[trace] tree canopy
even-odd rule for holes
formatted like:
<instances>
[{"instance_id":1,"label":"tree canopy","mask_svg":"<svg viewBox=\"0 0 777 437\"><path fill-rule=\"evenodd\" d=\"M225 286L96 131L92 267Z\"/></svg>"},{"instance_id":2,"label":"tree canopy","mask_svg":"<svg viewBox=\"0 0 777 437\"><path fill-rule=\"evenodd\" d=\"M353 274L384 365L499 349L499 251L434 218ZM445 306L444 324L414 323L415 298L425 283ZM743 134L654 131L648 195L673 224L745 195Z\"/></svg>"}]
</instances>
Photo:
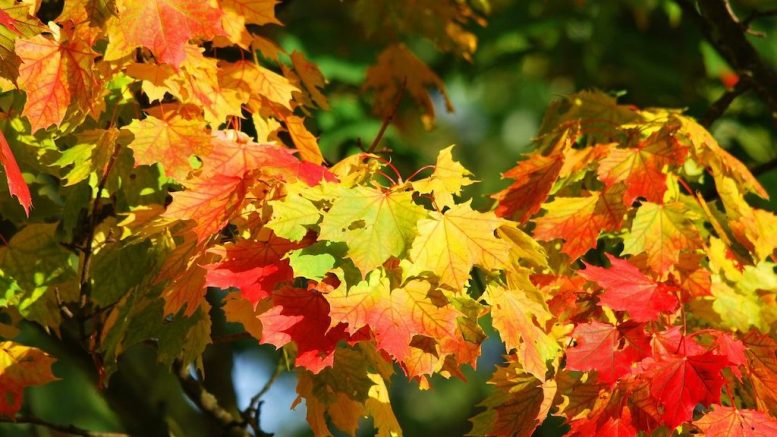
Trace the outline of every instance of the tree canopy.
<instances>
[{"instance_id":1,"label":"tree canopy","mask_svg":"<svg viewBox=\"0 0 777 437\"><path fill-rule=\"evenodd\" d=\"M777 50L777 3L736 0L621 2L566 0L360 0L307 2L288 0L0 0L0 427L0 433L172 435L617 435L699 433L715 436L773 435L777 430L777 235Z\"/></svg>"}]
</instances>

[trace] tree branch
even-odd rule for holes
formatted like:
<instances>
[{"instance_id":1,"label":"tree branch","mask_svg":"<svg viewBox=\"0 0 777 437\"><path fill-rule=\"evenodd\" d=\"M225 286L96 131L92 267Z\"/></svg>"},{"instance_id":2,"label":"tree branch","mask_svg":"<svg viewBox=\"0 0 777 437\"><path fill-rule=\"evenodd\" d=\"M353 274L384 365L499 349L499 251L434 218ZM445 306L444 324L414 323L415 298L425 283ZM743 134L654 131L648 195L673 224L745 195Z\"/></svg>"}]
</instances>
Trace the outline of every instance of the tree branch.
<instances>
[{"instance_id":1,"label":"tree branch","mask_svg":"<svg viewBox=\"0 0 777 437\"><path fill-rule=\"evenodd\" d=\"M776 158L756 166L751 169L751 173L755 176L759 176L760 175L768 172L772 170L777 169L777 158Z\"/></svg>"},{"instance_id":2,"label":"tree branch","mask_svg":"<svg viewBox=\"0 0 777 437\"><path fill-rule=\"evenodd\" d=\"M209 417L216 422L231 435L238 435L247 436L249 435L245 428L247 424L245 420L238 419L232 414L221 406L215 396L206 390L204 386L197 380L190 375L187 368L180 360L176 360L173 366L173 370L178 378L182 388L187 397L204 413Z\"/></svg>"},{"instance_id":3,"label":"tree branch","mask_svg":"<svg viewBox=\"0 0 777 437\"><path fill-rule=\"evenodd\" d=\"M46 427L51 430L72 435L90 437L124 437L129 435L122 433L100 432L91 431L77 427L73 425L62 425L49 422L34 416L24 415L19 415L12 419L0 416L0 423L21 424L28 424Z\"/></svg>"},{"instance_id":4,"label":"tree branch","mask_svg":"<svg viewBox=\"0 0 777 437\"><path fill-rule=\"evenodd\" d=\"M698 11L693 0L676 0L685 14L697 20L705 37L734 69L742 76L751 76L753 87L760 97L767 105L772 113L772 117L777 117L777 72L763 60L746 37L746 26L736 17L727 0L703 0L698 2Z\"/></svg>"},{"instance_id":5,"label":"tree branch","mask_svg":"<svg viewBox=\"0 0 777 437\"><path fill-rule=\"evenodd\" d=\"M709 128L716 120L722 116L734 100L752 87L752 82L748 76L742 76L733 89L728 90L711 105L699 121L702 126Z\"/></svg>"},{"instance_id":6,"label":"tree branch","mask_svg":"<svg viewBox=\"0 0 777 437\"><path fill-rule=\"evenodd\" d=\"M256 437L268 437L272 435L262 431L259 425L259 420L262 403L261 398L266 394L282 372L283 368L282 361L279 360L273 373L257 394L252 397L247 408L240 413L244 420L253 428Z\"/></svg>"}]
</instances>

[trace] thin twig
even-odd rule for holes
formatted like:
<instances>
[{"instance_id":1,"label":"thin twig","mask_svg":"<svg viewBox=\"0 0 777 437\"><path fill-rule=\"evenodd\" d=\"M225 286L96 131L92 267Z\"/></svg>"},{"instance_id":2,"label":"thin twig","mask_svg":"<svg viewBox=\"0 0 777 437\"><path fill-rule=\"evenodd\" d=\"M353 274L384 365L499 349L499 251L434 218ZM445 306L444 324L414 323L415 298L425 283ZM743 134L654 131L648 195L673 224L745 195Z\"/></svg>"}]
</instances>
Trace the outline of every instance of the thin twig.
<instances>
[{"instance_id":1,"label":"thin twig","mask_svg":"<svg viewBox=\"0 0 777 437\"><path fill-rule=\"evenodd\" d=\"M100 204L101 197L111 171L116 161L120 150L120 145L117 141L114 146L114 150L107 164L104 172L98 184L94 201L93 201L89 219L89 229L83 250L83 256L80 268L80 280L81 308L85 307L91 292L88 275L90 268L92 256L92 247L95 231L97 224L97 215Z\"/></svg>"},{"instance_id":2,"label":"thin twig","mask_svg":"<svg viewBox=\"0 0 777 437\"><path fill-rule=\"evenodd\" d=\"M73 425L62 425L46 421L35 416L23 415L19 415L14 418L7 418L0 415L0 422L14 424L28 424L46 427L51 430L72 435L90 437L125 437L129 434L121 433L101 432L91 431L77 427Z\"/></svg>"},{"instance_id":3,"label":"thin twig","mask_svg":"<svg viewBox=\"0 0 777 437\"><path fill-rule=\"evenodd\" d=\"M248 406L241 413L241 415L246 422L252 427L256 436L268 436L272 435L262 431L259 425L260 421L260 415L262 402L261 399L270 389L282 372L284 367L279 360L273 373L261 389L251 399Z\"/></svg>"},{"instance_id":4,"label":"thin twig","mask_svg":"<svg viewBox=\"0 0 777 437\"><path fill-rule=\"evenodd\" d=\"M368 149L367 148L366 153L371 153L375 152L383 137L387 128L396 116L402 98L405 92L407 84L407 79L405 78L402 83L393 103L392 109L388 116L384 119L378 132L375 138Z\"/></svg>"},{"instance_id":5,"label":"thin twig","mask_svg":"<svg viewBox=\"0 0 777 437\"><path fill-rule=\"evenodd\" d=\"M744 19L741 23L744 28L749 28L750 24L756 19L774 16L777 16L777 7L772 9L765 10L759 11L753 11L749 16Z\"/></svg>"}]
</instances>

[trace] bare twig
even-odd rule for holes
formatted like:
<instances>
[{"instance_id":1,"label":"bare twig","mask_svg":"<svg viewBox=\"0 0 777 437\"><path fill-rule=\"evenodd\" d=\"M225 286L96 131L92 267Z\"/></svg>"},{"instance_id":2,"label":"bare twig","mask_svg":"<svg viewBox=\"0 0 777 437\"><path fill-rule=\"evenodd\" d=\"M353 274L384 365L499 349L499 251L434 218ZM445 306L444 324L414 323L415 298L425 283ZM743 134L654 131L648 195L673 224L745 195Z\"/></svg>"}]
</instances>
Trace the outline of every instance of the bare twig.
<instances>
[{"instance_id":1,"label":"bare twig","mask_svg":"<svg viewBox=\"0 0 777 437\"><path fill-rule=\"evenodd\" d=\"M405 78L402 83L393 103L392 109L388 116L384 119L378 132L375 138L368 149L367 148L366 153L371 153L375 152L383 137L386 130L396 116L402 98L405 92L407 84L407 79Z\"/></svg>"},{"instance_id":2,"label":"bare twig","mask_svg":"<svg viewBox=\"0 0 777 437\"><path fill-rule=\"evenodd\" d=\"M741 23L743 27L748 28L753 21L757 19L766 17L777 16L777 8L773 8L775 9L770 9L758 11L753 11L749 16L744 19Z\"/></svg>"},{"instance_id":3,"label":"bare twig","mask_svg":"<svg viewBox=\"0 0 777 437\"><path fill-rule=\"evenodd\" d=\"M284 368L282 361L279 361L273 373L261 389L251 399L246 409L241 412L241 415L246 422L251 426L256 436L268 436L272 435L262 431L259 425L259 421L262 402L261 398L266 394L282 372Z\"/></svg>"},{"instance_id":4,"label":"bare twig","mask_svg":"<svg viewBox=\"0 0 777 437\"><path fill-rule=\"evenodd\" d=\"M72 435L90 437L124 437L129 434L119 433L101 432L91 431L77 427L73 425L62 425L49 422L34 416L24 415L19 415L12 419L0 416L0 422L14 424L28 424L46 427L51 430Z\"/></svg>"}]
</instances>

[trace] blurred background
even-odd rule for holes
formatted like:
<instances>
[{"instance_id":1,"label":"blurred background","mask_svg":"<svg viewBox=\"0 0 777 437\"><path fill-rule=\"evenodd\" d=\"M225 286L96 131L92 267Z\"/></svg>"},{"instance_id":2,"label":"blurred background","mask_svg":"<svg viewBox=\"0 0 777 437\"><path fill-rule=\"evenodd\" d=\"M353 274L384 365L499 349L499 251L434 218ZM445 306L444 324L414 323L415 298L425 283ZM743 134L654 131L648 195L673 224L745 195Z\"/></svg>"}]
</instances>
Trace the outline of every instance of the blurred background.
<instances>
[{"instance_id":1,"label":"blurred background","mask_svg":"<svg viewBox=\"0 0 777 437\"><path fill-rule=\"evenodd\" d=\"M442 95L434 95L437 119L433 129L426 129L410 99L403 101L382 142L393 151L389 156L405 177L425 164L432 164L439 150L455 143L454 155L482 181L467 192L478 208L489 209L488 195L507 185L499 177L525 153L530 151L546 106L553 100L577 90L595 88L620 95L620 101L642 107L660 106L684 109L691 115L700 116L738 80L730 67L704 39L696 22L687 18L674 0L469 0L471 7L487 14L488 25L468 27L478 38L478 48L470 62L452 54L441 54L429 40L414 36L402 40L443 79L455 111L447 113ZM374 63L385 35L364 29L350 0L289 0L279 3L276 13L285 26L269 26L265 31L289 52L300 50L319 66L329 82L325 90L332 108L311 115L326 159L333 163L373 142L383 120L372 116L369 95L360 90L368 67ZM430 391L421 391L397 373L391 386L393 407L408 436L456 436L469 431L468 419L488 392L487 380L504 351L494 334L485 342L479 368L466 370L467 381L433 378ZM766 106L752 93L744 93L711 128L718 141L755 172L773 199L758 205L773 210L777 207L777 130ZM76 424L87 429L118 429L119 421L88 382L87 365L63 357L54 371L64 379L56 383L28 390L28 400L36 414L56 422ZM227 405L244 408L273 374L281 355L269 346L257 346L253 341L237 341L210 346L205 359L206 385ZM145 403L159 409L148 414L163 414L166 410L194 408L181 395L176 382L163 368L135 367L151 352L142 346L127 352L108 390L117 390L127 397L126 408L142 408ZM261 428L280 436L308 436L304 402L293 411L295 373L283 371L263 398ZM754 19L750 39L765 60L777 68L777 14ZM742 0L731 3L742 18L754 11L777 9L777 1ZM169 429L182 436L200 420L194 413L185 428L172 422ZM215 323L214 337L237 332L236 326ZM33 432L32 428L0 426L0 435ZM547 423L536 433L551 436L561 431L557 424ZM207 424L200 425L207 435Z\"/></svg>"}]
</instances>

